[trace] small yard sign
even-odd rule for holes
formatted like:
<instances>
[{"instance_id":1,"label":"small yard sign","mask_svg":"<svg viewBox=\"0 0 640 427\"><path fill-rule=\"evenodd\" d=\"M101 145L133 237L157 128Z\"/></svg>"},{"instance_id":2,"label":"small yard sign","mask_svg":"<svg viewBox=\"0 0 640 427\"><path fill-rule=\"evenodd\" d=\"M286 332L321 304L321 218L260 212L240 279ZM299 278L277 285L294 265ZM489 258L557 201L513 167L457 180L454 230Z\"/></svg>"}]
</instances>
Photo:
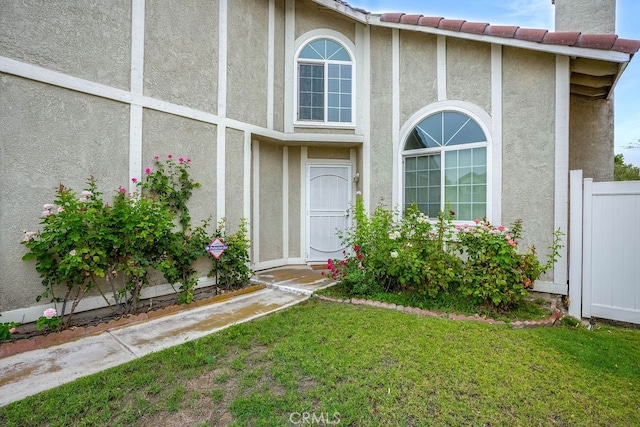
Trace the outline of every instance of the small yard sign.
<instances>
[{"instance_id":1,"label":"small yard sign","mask_svg":"<svg viewBox=\"0 0 640 427\"><path fill-rule=\"evenodd\" d=\"M216 237L209 245L205 247L205 250L211 254L214 258L219 259L223 253L228 247L221 239Z\"/></svg>"}]
</instances>

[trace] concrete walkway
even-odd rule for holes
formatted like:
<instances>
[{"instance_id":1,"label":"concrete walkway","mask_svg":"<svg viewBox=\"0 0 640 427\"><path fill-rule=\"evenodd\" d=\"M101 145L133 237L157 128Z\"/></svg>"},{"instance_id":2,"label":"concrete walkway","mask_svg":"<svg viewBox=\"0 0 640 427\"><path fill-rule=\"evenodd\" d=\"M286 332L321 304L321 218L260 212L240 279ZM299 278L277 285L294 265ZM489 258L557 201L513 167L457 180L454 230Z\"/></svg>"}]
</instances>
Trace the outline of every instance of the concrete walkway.
<instances>
[{"instance_id":1,"label":"concrete walkway","mask_svg":"<svg viewBox=\"0 0 640 427\"><path fill-rule=\"evenodd\" d=\"M259 272L252 281L266 284L267 288L219 302L180 311L147 321L114 328L103 332L48 347L22 353L0 359L0 407L10 403L89 375L130 361L148 354L206 336L234 324L242 323L291 306L309 298L313 291L331 285L332 281L306 266L273 269Z\"/></svg>"}]
</instances>

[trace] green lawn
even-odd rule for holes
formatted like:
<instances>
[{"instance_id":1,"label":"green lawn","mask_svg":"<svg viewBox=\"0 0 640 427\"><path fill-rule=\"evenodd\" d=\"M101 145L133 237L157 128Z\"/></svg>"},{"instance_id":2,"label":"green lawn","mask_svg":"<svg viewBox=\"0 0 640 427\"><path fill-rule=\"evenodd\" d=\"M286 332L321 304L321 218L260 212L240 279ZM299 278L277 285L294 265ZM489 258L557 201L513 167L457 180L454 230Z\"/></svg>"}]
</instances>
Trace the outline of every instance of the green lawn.
<instances>
[{"instance_id":1,"label":"green lawn","mask_svg":"<svg viewBox=\"0 0 640 427\"><path fill-rule=\"evenodd\" d=\"M300 425L304 415L352 426L473 425L570 425L640 425L640 331L603 326L593 331L565 327L525 329L423 317L391 310L313 300L247 324L237 325L209 337L173 348L0 408L0 425L16 426L119 425L210 425L224 424L262 426Z\"/></svg>"}]
</instances>

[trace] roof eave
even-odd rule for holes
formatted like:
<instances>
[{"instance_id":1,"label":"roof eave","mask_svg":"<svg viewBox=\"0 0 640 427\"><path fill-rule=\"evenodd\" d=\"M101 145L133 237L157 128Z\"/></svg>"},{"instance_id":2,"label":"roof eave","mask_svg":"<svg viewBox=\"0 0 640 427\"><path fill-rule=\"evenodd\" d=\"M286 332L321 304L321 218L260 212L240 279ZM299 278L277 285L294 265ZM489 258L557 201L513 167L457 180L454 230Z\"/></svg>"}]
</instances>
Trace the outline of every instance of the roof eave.
<instances>
[{"instance_id":1,"label":"roof eave","mask_svg":"<svg viewBox=\"0 0 640 427\"><path fill-rule=\"evenodd\" d=\"M477 41L544 52L572 57L579 57L621 63L625 63L630 61L632 55L626 53L609 50L596 49L563 45L544 44L533 41L522 40L510 38L480 34L466 33L457 31L445 30L432 27L381 21L380 15L369 15L368 24L376 26L446 36L469 40Z\"/></svg>"}]
</instances>

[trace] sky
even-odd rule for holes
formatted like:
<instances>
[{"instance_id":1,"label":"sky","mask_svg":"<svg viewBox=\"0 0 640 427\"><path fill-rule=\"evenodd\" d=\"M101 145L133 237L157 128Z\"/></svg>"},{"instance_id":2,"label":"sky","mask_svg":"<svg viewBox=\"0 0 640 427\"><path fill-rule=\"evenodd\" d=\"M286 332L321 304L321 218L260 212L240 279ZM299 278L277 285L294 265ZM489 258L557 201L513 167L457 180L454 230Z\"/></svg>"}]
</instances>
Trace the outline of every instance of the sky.
<instances>
[{"instance_id":1,"label":"sky","mask_svg":"<svg viewBox=\"0 0 640 427\"><path fill-rule=\"evenodd\" d=\"M348 0L350 5L361 8L373 13L396 12L414 13L429 16L440 16L450 19L464 19L468 21L488 22L494 25L515 25L528 28L541 28L554 30L554 7L551 0L446 0ZM615 154L624 154L625 162L640 166L640 51L630 63L615 87ZM616 31L621 38L640 40L640 0L618 0ZM623 148L635 143L638 148L633 149Z\"/></svg>"}]
</instances>

